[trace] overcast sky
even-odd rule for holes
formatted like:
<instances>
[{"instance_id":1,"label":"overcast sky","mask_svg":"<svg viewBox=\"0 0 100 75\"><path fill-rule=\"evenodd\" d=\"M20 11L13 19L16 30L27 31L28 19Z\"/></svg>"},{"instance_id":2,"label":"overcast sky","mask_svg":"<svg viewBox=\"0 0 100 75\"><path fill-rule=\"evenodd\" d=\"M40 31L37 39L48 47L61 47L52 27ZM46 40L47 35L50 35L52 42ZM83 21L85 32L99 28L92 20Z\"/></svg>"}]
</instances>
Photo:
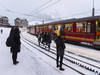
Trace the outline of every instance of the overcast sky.
<instances>
[{"instance_id":1,"label":"overcast sky","mask_svg":"<svg viewBox=\"0 0 100 75\"><path fill-rule=\"evenodd\" d=\"M29 21L38 20L42 21L43 20L48 21L46 20L51 20L53 17L54 19L61 18L75 18L80 17L91 16L92 12L93 2L93 0L0 0L0 16L8 16L9 19L11 24L13 24L13 19L15 19L17 17L21 18L25 18L29 20ZM94 6L96 10L96 15L100 15L100 0L94 0Z\"/></svg>"}]
</instances>

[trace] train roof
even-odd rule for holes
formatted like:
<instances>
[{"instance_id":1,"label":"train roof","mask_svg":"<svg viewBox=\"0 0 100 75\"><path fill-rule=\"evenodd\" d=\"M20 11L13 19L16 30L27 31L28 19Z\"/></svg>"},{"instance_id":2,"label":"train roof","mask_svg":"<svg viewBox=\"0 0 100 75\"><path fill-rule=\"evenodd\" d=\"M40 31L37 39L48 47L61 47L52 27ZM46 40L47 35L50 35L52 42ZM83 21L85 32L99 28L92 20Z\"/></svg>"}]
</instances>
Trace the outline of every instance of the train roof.
<instances>
[{"instance_id":1,"label":"train roof","mask_svg":"<svg viewBox=\"0 0 100 75\"><path fill-rule=\"evenodd\" d=\"M70 22L68 23L72 22L81 21L89 20L100 19L100 16L96 16L92 17L90 15L90 17L78 18L69 19L57 21L52 22L43 24L39 24L39 26L44 25L57 24L66 23ZM36 24L35 26L37 26Z\"/></svg>"},{"instance_id":2,"label":"train roof","mask_svg":"<svg viewBox=\"0 0 100 75\"><path fill-rule=\"evenodd\" d=\"M62 23L73 22L80 21L91 20L96 19L100 19L100 16L93 16L95 17L90 17L78 18L69 19L58 21L47 23L45 24L55 24Z\"/></svg>"}]
</instances>

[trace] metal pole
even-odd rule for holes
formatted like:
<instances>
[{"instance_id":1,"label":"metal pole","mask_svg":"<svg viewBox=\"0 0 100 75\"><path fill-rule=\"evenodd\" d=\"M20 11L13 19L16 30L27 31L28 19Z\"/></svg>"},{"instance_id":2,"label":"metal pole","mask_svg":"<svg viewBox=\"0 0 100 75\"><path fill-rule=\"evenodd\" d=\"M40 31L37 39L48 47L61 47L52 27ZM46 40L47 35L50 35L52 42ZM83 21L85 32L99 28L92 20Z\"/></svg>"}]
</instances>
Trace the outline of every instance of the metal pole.
<instances>
[{"instance_id":1,"label":"metal pole","mask_svg":"<svg viewBox=\"0 0 100 75\"><path fill-rule=\"evenodd\" d=\"M95 15L95 11L94 4L94 0L93 0L93 4L92 13L93 18Z\"/></svg>"},{"instance_id":2,"label":"metal pole","mask_svg":"<svg viewBox=\"0 0 100 75\"><path fill-rule=\"evenodd\" d=\"M44 25L44 21L43 19L43 23Z\"/></svg>"}]
</instances>

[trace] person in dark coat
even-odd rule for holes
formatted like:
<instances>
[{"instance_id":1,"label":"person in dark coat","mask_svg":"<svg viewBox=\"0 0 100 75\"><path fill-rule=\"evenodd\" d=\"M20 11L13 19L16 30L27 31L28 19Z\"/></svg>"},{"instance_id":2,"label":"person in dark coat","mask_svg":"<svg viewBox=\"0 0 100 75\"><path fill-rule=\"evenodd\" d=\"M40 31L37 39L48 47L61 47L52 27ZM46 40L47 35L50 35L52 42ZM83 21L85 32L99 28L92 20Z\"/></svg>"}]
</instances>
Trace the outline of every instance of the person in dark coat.
<instances>
[{"instance_id":1,"label":"person in dark coat","mask_svg":"<svg viewBox=\"0 0 100 75\"><path fill-rule=\"evenodd\" d=\"M3 31L1 28L1 33L2 35Z\"/></svg>"},{"instance_id":2,"label":"person in dark coat","mask_svg":"<svg viewBox=\"0 0 100 75\"><path fill-rule=\"evenodd\" d=\"M42 43L45 47L46 43L46 40L47 36L45 31L42 36Z\"/></svg>"},{"instance_id":3,"label":"person in dark coat","mask_svg":"<svg viewBox=\"0 0 100 75\"><path fill-rule=\"evenodd\" d=\"M51 32L47 33L47 44L50 51L50 47L51 39L51 33L49 33Z\"/></svg>"},{"instance_id":4,"label":"person in dark coat","mask_svg":"<svg viewBox=\"0 0 100 75\"><path fill-rule=\"evenodd\" d=\"M38 38L37 36L39 45L40 47L41 37L41 33L38 33Z\"/></svg>"},{"instance_id":5,"label":"person in dark coat","mask_svg":"<svg viewBox=\"0 0 100 75\"><path fill-rule=\"evenodd\" d=\"M57 60L56 58L57 69L59 66L59 69L63 71L64 69L62 67L63 59L65 46L63 39L59 36L58 36L55 41L56 45L57 53ZM60 65L59 62L59 58L60 60Z\"/></svg>"},{"instance_id":6,"label":"person in dark coat","mask_svg":"<svg viewBox=\"0 0 100 75\"><path fill-rule=\"evenodd\" d=\"M20 52L20 44L21 46L20 37L20 33L19 28L15 27L14 29L13 26L10 33L10 37L12 41L11 48L12 57L13 63L13 64L17 65L15 64L19 63L17 60L17 53Z\"/></svg>"},{"instance_id":7,"label":"person in dark coat","mask_svg":"<svg viewBox=\"0 0 100 75\"><path fill-rule=\"evenodd\" d=\"M10 41L11 42L12 42L11 46L14 42L12 38L13 36L14 38L14 27L12 27L10 33L9 37L11 38ZM11 54L12 53L12 49L10 49Z\"/></svg>"}]
</instances>

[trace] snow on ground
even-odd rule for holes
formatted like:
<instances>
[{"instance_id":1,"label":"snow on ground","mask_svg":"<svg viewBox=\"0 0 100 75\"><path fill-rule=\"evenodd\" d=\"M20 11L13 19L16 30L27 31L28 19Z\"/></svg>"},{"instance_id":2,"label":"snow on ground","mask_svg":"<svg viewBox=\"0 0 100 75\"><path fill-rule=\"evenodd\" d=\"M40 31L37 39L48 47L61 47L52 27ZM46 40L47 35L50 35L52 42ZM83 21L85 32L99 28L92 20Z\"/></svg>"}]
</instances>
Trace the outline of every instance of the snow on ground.
<instances>
[{"instance_id":1,"label":"snow on ground","mask_svg":"<svg viewBox=\"0 0 100 75\"><path fill-rule=\"evenodd\" d=\"M73 47L67 44L68 48L67 50L75 53L81 55L94 59L100 61L100 50L90 49L87 48L74 46L74 48L71 48Z\"/></svg>"},{"instance_id":2,"label":"snow on ground","mask_svg":"<svg viewBox=\"0 0 100 75\"><path fill-rule=\"evenodd\" d=\"M22 41L21 47L21 51L18 55L18 58L19 64L15 65L13 65L12 61L12 57L10 52L10 48L8 47L6 47L5 43L7 38L9 35L10 29L8 28L1 28L3 29L3 33L1 34L0 32L0 75L68 75L66 74L74 75L78 75L78 73L70 69L66 69L66 70L62 72L63 71L59 71L56 67L56 64L54 60L49 58L48 56L44 55L41 53L40 53L35 49L33 49L23 42ZM32 52L29 50L32 49Z\"/></svg>"}]
</instances>

